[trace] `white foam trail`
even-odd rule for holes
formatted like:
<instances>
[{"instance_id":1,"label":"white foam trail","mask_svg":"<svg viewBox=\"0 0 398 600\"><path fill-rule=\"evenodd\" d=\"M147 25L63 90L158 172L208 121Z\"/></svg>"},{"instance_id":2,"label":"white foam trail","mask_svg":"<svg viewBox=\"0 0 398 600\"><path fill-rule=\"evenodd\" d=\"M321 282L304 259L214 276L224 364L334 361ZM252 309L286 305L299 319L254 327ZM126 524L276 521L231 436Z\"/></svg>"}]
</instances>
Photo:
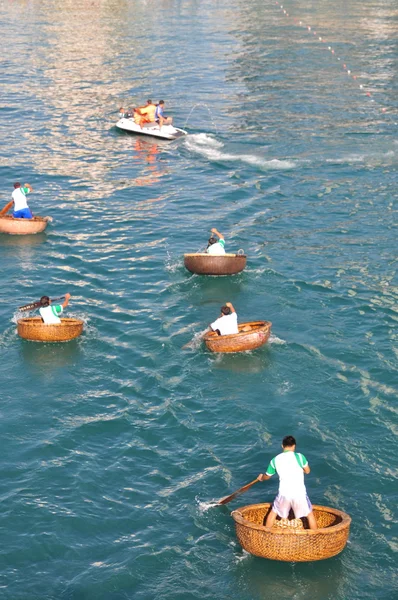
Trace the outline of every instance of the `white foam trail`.
<instances>
[{"instance_id":1,"label":"white foam trail","mask_svg":"<svg viewBox=\"0 0 398 600\"><path fill-rule=\"evenodd\" d=\"M165 262L165 266L166 270L172 273L176 272L180 267L181 265L181 259L179 258L176 259L172 257L168 250L167 251L167 257Z\"/></svg>"},{"instance_id":2,"label":"white foam trail","mask_svg":"<svg viewBox=\"0 0 398 600\"><path fill-rule=\"evenodd\" d=\"M223 143L212 136L205 133L201 133L195 134L190 135L185 138L186 144L189 149L196 146L204 146L216 148L221 148L225 145Z\"/></svg>"},{"instance_id":3,"label":"white foam trail","mask_svg":"<svg viewBox=\"0 0 398 600\"><path fill-rule=\"evenodd\" d=\"M237 162L243 162L250 165L255 166L263 170L289 170L297 167L297 163L289 159L284 160L274 159L268 160L264 158L249 154L233 154L222 151L224 144L213 137L203 133L189 135L185 140L185 145L190 151L203 156L210 161Z\"/></svg>"},{"instance_id":4,"label":"white foam trail","mask_svg":"<svg viewBox=\"0 0 398 600\"><path fill-rule=\"evenodd\" d=\"M207 326L203 331L196 333L191 341L186 344L183 348L188 348L193 350L197 350L200 346L202 343L204 334L210 329Z\"/></svg>"},{"instance_id":5,"label":"white foam trail","mask_svg":"<svg viewBox=\"0 0 398 600\"><path fill-rule=\"evenodd\" d=\"M385 152L374 153L354 154L348 154L344 156L340 157L332 158L328 158L325 162L329 164L362 164L375 166L383 163L383 161L390 161L395 160L396 156L396 152L393 150L389 150Z\"/></svg>"},{"instance_id":6,"label":"white foam trail","mask_svg":"<svg viewBox=\"0 0 398 600\"><path fill-rule=\"evenodd\" d=\"M275 344L282 345L286 344L286 341L272 334L271 335L268 341L269 344Z\"/></svg>"},{"instance_id":7,"label":"white foam trail","mask_svg":"<svg viewBox=\"0 0 398 600\"><path fill-rule=\"evenodd\" d=\"M241 553L237 554L235 554L235 559L236 563L239 563L250 558L252 555L243 549L242 549Z\"/></svg>"},{"instance_id":8,"label":"white foam trail","mask_svg":"<svg viewBox=\"0 0 398 600\"><path fill-rule=\"evenodd\" d=\"M220 506L218 502L216 501L208 502L204 502L197 500L197 502L199 509L200 513L202 514L206 513L209 509Z\"/></svg>"},{"instance_id":9,"label":"white foam trail","mask_svg":"<svg viewBox=\"0 0 398 600\"><path fill-rule=\"evenodd\" d=\"M31 311L21 311L17 310L14 314L11 320L13 323L17 324L18 320L29 316Z\"/></svg>"}]
</instances>

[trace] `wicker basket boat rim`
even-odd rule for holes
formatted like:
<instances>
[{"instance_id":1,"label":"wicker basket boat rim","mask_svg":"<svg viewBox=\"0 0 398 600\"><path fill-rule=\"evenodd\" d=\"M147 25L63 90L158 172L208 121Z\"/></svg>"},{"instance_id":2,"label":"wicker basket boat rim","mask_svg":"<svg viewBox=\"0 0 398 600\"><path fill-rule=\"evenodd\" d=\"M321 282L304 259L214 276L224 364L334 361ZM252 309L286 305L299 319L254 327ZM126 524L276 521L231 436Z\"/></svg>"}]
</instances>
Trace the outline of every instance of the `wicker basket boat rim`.
<instances>
[{"instance_id":1,"label":"wicker basket boat rim","mask_svg":"<svg viewBox=\"0 0 398 600\"><path fill-rule=\"evenodd\" d=\"M231 253L227 253L219 255L211 254L209 254L205 252L201 253L188 253L184 254L184 257L206 257L214 259L215 258L219 258L232 257L234 258L239 257L246 258L246 254Z\"/></svg>"},{"instance_id":2,"label":"wicker basket boat rim","mask_svg":"<svg viewBox=\"0 0 398 600\"><path fill-rule=\"evenodd\" d=\"M46 324L42 321L41 317L28 317L24 318L18 319L17 324L33 324L45 326L46 325L52 326L63 325L69 325L84 324L83 320L77 318L67 317L61 317L61 323L54 323Z\"/></svg>"},{"instance_id":3,"label":"wicker basket boat rim","mask_svg":"<svg viewBox=\"0 0 398 600\"><path fill-rule=\"evenodd\" d=\"M351 523L351 517L346 513L334 508L321 505L312 505L313 510L321 512L328 512L336 516L341 518L341 522L335 525L331 525L327 527L319 528L315 530L309 529L294 529L270 528L248 521L242 513L251 509L265 508L268 510L272 503L262 503L257 504L247 505L234 510L231 514L236 522L249 528L277 535L303 535L307 536L316 535L320 533L331 535L344 528Z\"/></svg>"},{"instance_id":4,"label":"wicker basket boat rim","mask_svg":"<svg viewBox=\"0 0 398 600\"><path fill-rule=\"evenodd\" d=\"M206 334L204 340L214 338L221 339L233 339L237 338L242 337L248 334L253 333L265 327L269 328L272 326L272 322L266 321L251 321L249 322L243 322L238 325L239 330L245 326L251 326L250 330L243 331L239 331L239 333L235 334L230 334L219 336L216 331L211 331Z\"/></svg>"},{"instance_id":5,"label":"wicker basket boat rim","mask_svg":"<svg viewBox=\"0 0 398 600\"><path fill-rule=\"evenodd\" d=\"M12 220L12 221L28 223L31 222L47 222L48 220L47 218L38 216L34 216L34 217L30 219L20 218L16 218L11 215L0 215L0 219Z\"/></svg>"}]
</instances>

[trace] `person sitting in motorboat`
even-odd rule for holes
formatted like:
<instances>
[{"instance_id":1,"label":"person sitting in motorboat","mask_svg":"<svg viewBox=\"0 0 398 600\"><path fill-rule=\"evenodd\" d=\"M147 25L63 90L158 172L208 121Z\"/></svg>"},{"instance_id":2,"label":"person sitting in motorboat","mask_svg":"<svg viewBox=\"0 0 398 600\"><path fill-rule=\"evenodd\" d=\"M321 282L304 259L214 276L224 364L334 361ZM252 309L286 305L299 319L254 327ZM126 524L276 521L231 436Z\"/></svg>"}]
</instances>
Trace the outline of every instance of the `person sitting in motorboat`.
<instances>
[{"instance_id":1,"label":"person sitting in motorboat","mask_svg":"<svg viewBox=\"0 0 398 600\"><path fill-rule=\"evenodd\" d=\"M14 185L14 190L12 194L12 201L14 205L13 216L15 218L19 218L32 219L33 217L32 213L27 203L26 196L33 191L32 185L25 183L23 187L18 181Z\"/></svg>"},{"instance_id":2,"label":"person sitting in motorboat","mask_svg":"<svg viewBox=\"0 0 398 600\"><path fill-rule=\"evenodd\" d=\"M239 333L238 325L238 321L237 314L231 302L227 302L224 306L221 307L221 315L217 320L210 324L210 328L214 331L218 333L218 335L230 335Z\"/></svg>"},{"instance_id":3,"label":"person sitting in motorboat","mask_svg":"<svg viewBox=\"0 0 398 600\"><path fill-rule=\"evenodd\" d=\"M138 123L142 128L145 123L155 123L156 106L151 99L148 99L146 105L146 106L135 109L134 119L136 115L140 117Z\"/></svg>"},{"instance_id":4,"label":"person sitting in motorboat","mask_svg":"<svg viewBox=\"0 0 398 600\"><path fill-rule=\"evenodd\" d=\"M158 122L160 130L163 125L171 125L173 121L171 117L167 117L164 113L164 107L165 103L164 100L159 100L159 102L157 106L156 105L155 118L156 122Z\"/></svg>"},{"instance_id":5,"label":"person sitting in motorboat","mask_svg":"<svg viewBox=\"0 0 398 600\"><path fill-rule=\"evenodd\" d=\"M214 255L225 255L225 241L224 237L216 228L212 228L210 233L214 234L209 238L206 253Z\"/></svg>"},{"instance_id":6,"label":"person sitting in motorboat","mask_svg":"<svg viewBox=\"0 0 398 600\"><path fill-rule=\"evenodd\" d=\"M142 118L141 112L140 111L145 109L147 106L146 104L145 106L128 108L120 107L119 112L122 118L130 119L130 118L134 119L134 122L138 125L139 125Z\"/></svg>"},{"instance_id":7,"label":"person sitting in motorboat","mask_svg":"<svg viewBox=\"0 0 398 600\"><path fill-rule=\"evenodd\" d=\"M40 300L41 306L39 310L41 316L45 324L60 324L62 320L58 317L63 313L64 308L69 304L70 297L71 297L70 293L66 293L64 302L59 305L52 304L51 299L47 296L43 296Z\"/></svg>"},{"instance_id":8,"label":"person sitting in motorboat","mask_svg":"<svg viewBox=\"0 0 398 600\"><path fill-rule=\"evenodd\" d=\"M133 118L135 108L129 108L121 107L120 106L119 111L121 118Z\"/></svg>"}]
</instances>

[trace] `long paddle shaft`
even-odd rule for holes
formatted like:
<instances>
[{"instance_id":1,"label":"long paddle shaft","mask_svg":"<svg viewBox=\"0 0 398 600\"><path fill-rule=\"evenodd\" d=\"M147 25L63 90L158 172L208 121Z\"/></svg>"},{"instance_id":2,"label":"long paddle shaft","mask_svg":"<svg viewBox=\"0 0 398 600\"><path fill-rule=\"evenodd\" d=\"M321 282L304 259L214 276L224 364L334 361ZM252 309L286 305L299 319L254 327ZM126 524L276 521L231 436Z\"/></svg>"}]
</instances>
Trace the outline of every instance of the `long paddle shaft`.
<instances>
[{"instance_id":1,"label":"long paddle shaft","mask_svg":"<svg viewBox=\"0 0 398 600\"><path fill-rule=\"evenodd\" d=\"M4 208L0 211L0 216L4 216L11 208L13 204L13 200L10 201L10 202L6 204Z\"/></svg>"},{"instance_id":2,"label":"long paddle shaft","mask_svg":"<svg viewBox=\"0 0 398 600\"><path fill-rule=\"evenodd\" d=\"M28 311L30 311L38 308L42 306L41 305L40 301L39 301L19 307L19 310L23 312ZM66 296L62 296L58 298L51 299L51 302L59 301L64 299L65 297Z\"/></svg>"},{"instance_id":3,"label":"long paddle shaft","mask_svg":"<svg viewBox=\"0 0 398 600\"><path fill-rule=\"evenodd\" d=\"M228 503L241 494L245 492L252 486L258 482L259 480L257 477L256 479L242 487L236 491L232 494L219 500L218 504L223 505Z\"/></svg>"}]
</instances>

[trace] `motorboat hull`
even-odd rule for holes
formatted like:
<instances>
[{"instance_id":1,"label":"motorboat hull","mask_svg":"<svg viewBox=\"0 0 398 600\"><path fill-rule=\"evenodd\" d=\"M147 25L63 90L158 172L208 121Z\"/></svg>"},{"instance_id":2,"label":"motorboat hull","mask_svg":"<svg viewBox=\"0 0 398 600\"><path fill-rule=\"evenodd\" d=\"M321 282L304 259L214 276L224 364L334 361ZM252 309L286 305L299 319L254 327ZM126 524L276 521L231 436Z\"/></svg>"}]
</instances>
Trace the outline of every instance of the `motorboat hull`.
<instances>
[{"instance_id":1,"label":"motorboat hull","mask_svg":"<svg viewBox=\"0 0 398 600\"><path fill-rule=\"evenodd\" d=\"M116 124L117 128L127 132L142 135L144 135L161 139L174 140L187 135L187 132L182 129L176 128L172 125L163 125L160 129L158 123L148 123L143 125L143 127L135 123L133 118L122 117Z\"/></svg>"}]
</instances>

